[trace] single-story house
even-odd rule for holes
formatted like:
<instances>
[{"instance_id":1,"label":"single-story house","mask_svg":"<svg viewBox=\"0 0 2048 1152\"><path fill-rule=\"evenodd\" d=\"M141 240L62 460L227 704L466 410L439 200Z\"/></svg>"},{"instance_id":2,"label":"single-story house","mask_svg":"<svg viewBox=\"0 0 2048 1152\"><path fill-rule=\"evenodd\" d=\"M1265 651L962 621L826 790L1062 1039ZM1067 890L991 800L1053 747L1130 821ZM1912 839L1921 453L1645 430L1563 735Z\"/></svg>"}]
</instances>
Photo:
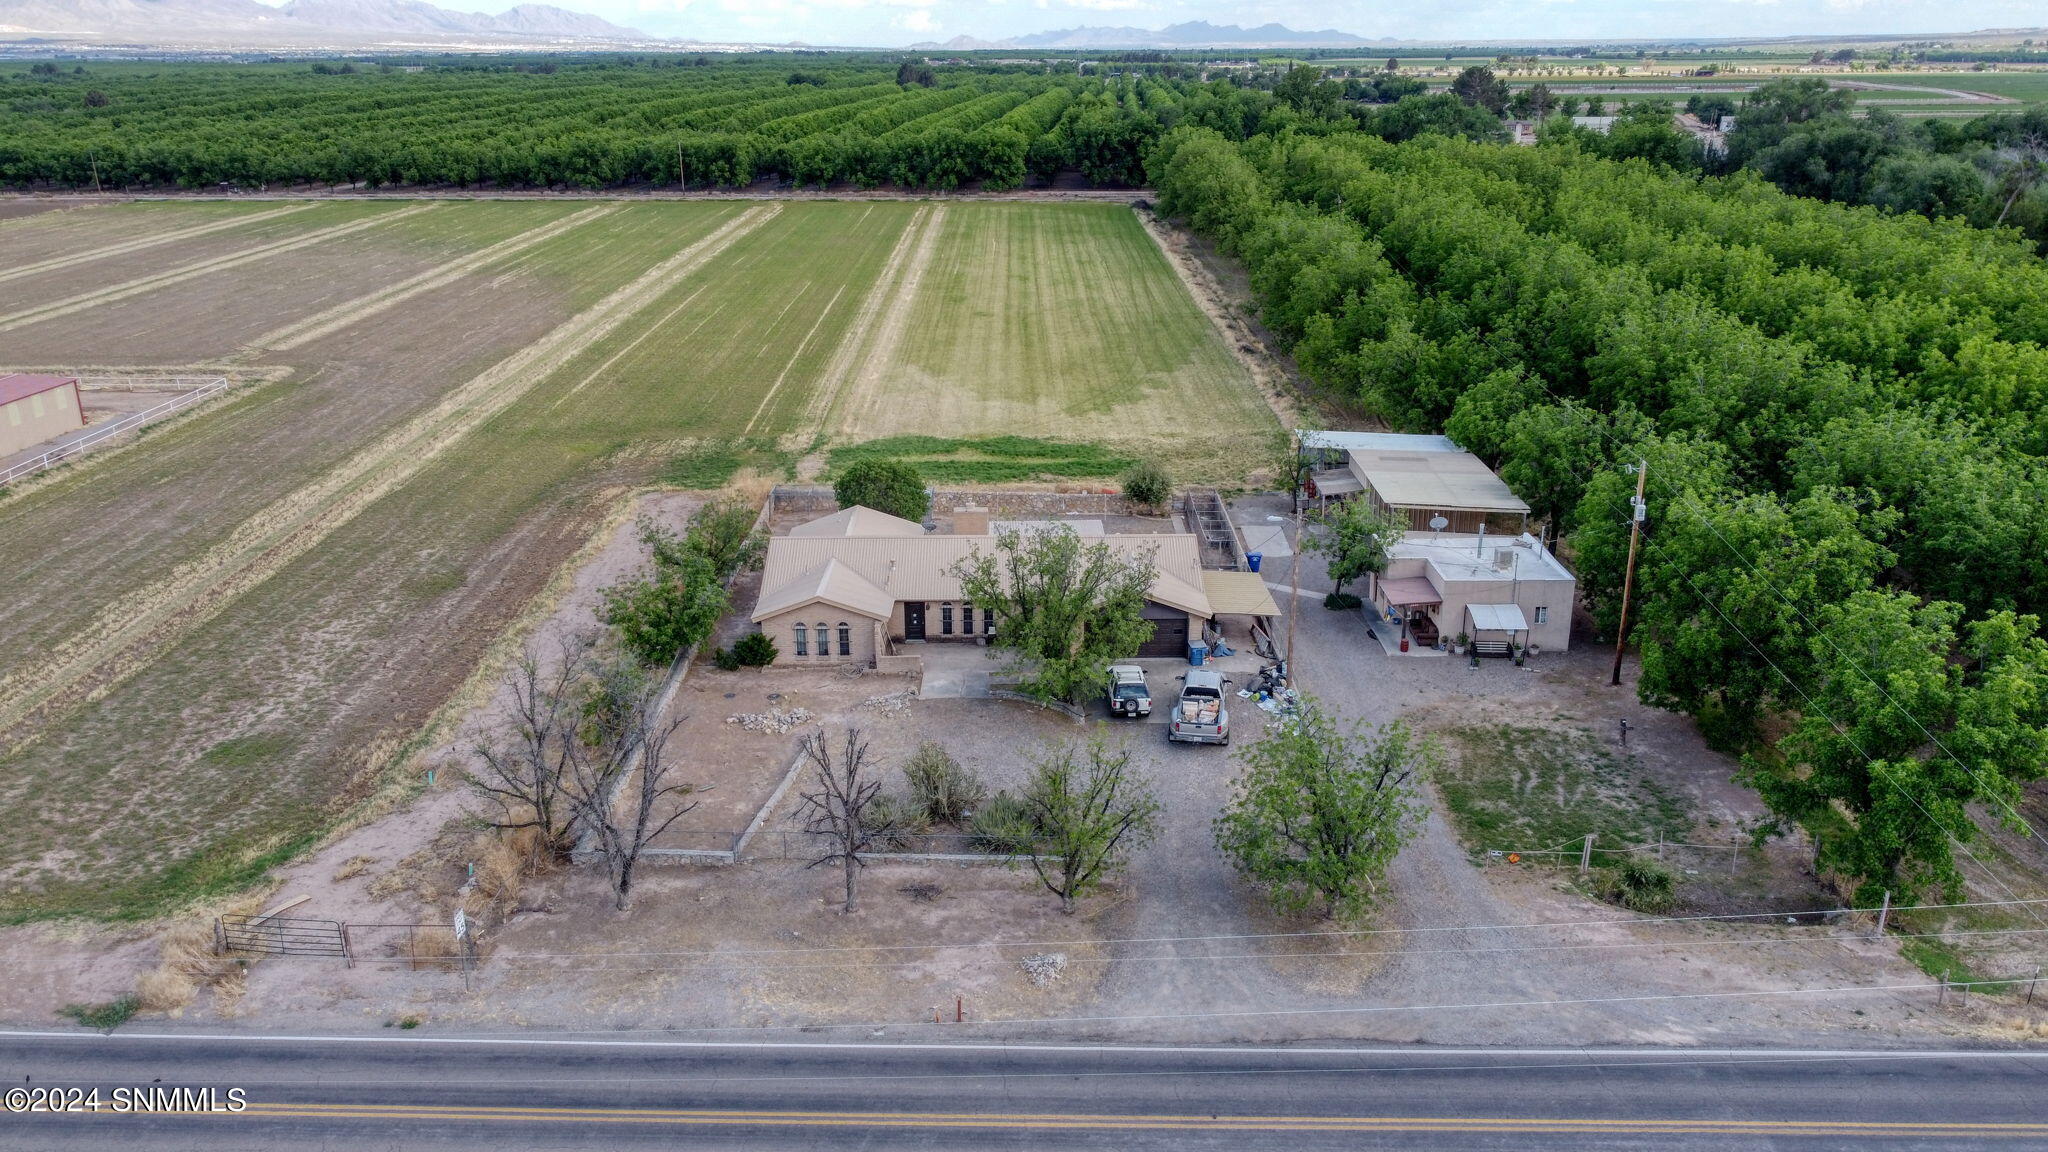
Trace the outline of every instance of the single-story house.
<instances>
[{"instance_id":1,"label":"single-story house","mask_svg":"<svg viewBox=\"0 0 2048 1152\"><path fill-rule=\"evenodd\" d=\"M1445 436L1408 434L1303 430L1298 433L1300 448L1314 467L1307 482L1310 495L1320 498L1362 495L1377 507L1406 513L1412 530L1438 529L1432 521L1441 516L1443 530L1475 533L1482 529L1521 531L1527 527L1528 506L1480 460Z\"/></svg>"},{"instance_id":2,"label":"single-story house","mask_svg":"<svg viewBox=\"0 0 2048 1152\"><path fill-rule=\"evenodd\" d=\"M76 378L66 376L14 373L0 375L0 456L6 456L79 429L85 424Z\"/></svg>"},{"instance_id":3,"label":"single-story house","mask_svg":"<svg viewBox=\"0 0 2048 1152\"><path fill-rule=\"evenodd\" d=\"M928 533L918 524L857 505L799 526L768 541L759 600L750 618L778 644L777 664L869 663L905 644L982 641L993 629L993 621L965 600L953 567L976 552L994 555L998 537L994 532ZM1090 536L1125 554L1151 552L1155 570L1143 612L1156 628L1139 656L1186 656L1190 642L1213 615L1196 537L1189 534L1102 534ZM982 529L986 521L970 520L967 526Z\"/></svg>"},{"instance_id":4,"label":"single-story house","mask_svg":"<svg viewBox=\"0 0 2048 1152\"><path fill-rule=\"evenodd\" d=\"M1475 642L1508 643L1559 652L1568 650L1571 614L1575 598L1575 578L1542 543L1527 533L1511 537L1410 532L1390 549L1387 569L1369 580L1368 610L1417 646L1428 647L1463 633Z\"/></svg>"}]
</instances>

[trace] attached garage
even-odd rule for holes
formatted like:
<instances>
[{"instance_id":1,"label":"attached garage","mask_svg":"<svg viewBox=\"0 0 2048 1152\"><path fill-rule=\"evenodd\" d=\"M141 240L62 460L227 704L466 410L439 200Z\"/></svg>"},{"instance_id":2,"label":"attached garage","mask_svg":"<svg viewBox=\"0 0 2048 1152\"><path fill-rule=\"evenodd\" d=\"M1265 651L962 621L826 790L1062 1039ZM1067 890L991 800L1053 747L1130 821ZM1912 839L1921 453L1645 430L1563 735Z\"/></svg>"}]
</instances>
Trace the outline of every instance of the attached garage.
<instances>
[{"instance_id":1,"label":"attached garage","mask_svg":"<svg viewBox=\"0 0 2048 1152\"><path fill-rule=\"evenodd\" d=\"M1190 639L1189 616L1186 610L1147 600L1144 607L1143 617L1154 625L1153 637L1141 646L1138 655L1142 657L1186 657Z\"/></svg>"}]
</instances>

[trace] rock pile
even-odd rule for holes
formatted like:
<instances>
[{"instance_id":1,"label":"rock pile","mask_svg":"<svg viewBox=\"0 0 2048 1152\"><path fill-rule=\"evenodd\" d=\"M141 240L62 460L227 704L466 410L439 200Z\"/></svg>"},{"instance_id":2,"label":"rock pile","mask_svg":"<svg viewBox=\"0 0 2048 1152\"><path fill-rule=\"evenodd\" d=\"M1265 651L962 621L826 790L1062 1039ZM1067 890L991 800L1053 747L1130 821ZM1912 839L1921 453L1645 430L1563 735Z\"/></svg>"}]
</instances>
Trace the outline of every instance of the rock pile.
<instances>
[{"instance_id":1,"label":"rock pile","mask_svg":"<svg viewBox=\"0 0 2048 1152\"><path fill-rule=\"evenodd\" d=\"M1020 965L1035 986L1043 987L1058 981L1063 974L1067 961L1065 953L1041 953L1026 956L1020 959Z\"/></svg>"},{"instance_id":2,"label":"rock pile","mask_svg":"<svg viewBox=\"0 0 2048 1152\"><path fill-rule=\"evenodd\" d=\"M862 701L859 707L864 710L870 710L878 712L885 716L899 716L907 713L911 703L916 697L916 690L906 690L875 696Z\"/></svg>"},{"instance_id":3,"label":"rock pile","mask_svg":"<svg viewBox=\"0 0 2048 1152\"><path fill-rule=\"evenodd\" d=\"M726 723L739 725L749 732L763 732L775 734L783 734L808 723L814 718L810 710L800 707L785 710L774 709L761 713L744 713L726 717Z\"/></svg>"}]
</instances>

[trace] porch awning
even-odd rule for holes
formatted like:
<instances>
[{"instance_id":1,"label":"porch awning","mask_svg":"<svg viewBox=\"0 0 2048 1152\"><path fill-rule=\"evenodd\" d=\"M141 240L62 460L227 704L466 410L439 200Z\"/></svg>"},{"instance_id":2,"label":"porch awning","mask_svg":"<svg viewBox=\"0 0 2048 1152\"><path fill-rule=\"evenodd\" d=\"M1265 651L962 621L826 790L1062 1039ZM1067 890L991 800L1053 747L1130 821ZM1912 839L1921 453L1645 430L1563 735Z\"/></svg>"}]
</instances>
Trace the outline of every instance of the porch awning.
<instances>
[{"instance_id":1,"label":"porch awning","mask_svg":"<svg viewBox=\"0 0 2048 1152\"><path fill-rule=\"evenodd\" d=\"M1212 609L1217 614L1276 616L1280 614L1261 574L1249 572L1202 570L1202 581Z\"/></svg>"},{"instance_id":2,"label":"porch awning","mask_svg":"<svg viewBox=\"0 0 2048 1152\"><path fill-rule=\"evenodd\" d=\"M1363 490L1363 484L1354 474L1347 470L1333 470L1314 474L1310 478L1313 493L1318 496L1334 496L1358 493Z\"/></svg>"},{"instance_id":3,"label":"porch awning","mask_svg":"<svg viewBox=\"0 0 2048 1152\"><path fill-rule=\"evenodd\" d=\"M1519 632L1528 630L1529 626L1520 606L1512 604L1467 604L1467 611L1474 632L1487 631Z\"/></svg>"},{"instance_id":4,"label":"porch awning","mask_svg":"<svg viewBox=\"0 0 2048 1152\"><path fill-rule=\"evenodd\" d=\"M1384 579L1379 582L1379 591L1390 606L1398 607L1436 605L1441 603L1441 596L1426 578L1418 577Z\"/></svg>"}]
</instances>

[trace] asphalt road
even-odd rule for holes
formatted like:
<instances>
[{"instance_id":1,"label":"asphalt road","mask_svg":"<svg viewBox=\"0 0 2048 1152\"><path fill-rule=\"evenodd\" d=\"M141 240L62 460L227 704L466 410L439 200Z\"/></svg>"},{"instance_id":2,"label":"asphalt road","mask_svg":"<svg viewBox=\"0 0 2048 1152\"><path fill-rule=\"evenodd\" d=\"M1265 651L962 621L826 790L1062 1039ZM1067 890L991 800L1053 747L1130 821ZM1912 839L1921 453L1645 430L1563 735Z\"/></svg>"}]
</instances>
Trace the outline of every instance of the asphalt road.
<instances>
[{"instance_id":1,"label":"asphalt road","mask_svg":"<svg viewBox=\"0 0 2048 1152\"><path fill-rule=\"evenodd\" d=\"M697 1146L724 1149L1260 1149L1387 1148L1530 1149L2048 1146L2048 1052L1864 1052L1737 1050L1233 1049L851 1044L701 1044L568 1039L502 1040L426 1036L336 1038L0 1032L0 1070L11 1114L0 1117L0 1148L261 1149L493 1149ZM118 1113L115 1090L214 1089L223 1110L239 1088L243 1111ZM98 1089L99 1110L19 1113L20 1089Z\"/></svg>"}]
</instances>

